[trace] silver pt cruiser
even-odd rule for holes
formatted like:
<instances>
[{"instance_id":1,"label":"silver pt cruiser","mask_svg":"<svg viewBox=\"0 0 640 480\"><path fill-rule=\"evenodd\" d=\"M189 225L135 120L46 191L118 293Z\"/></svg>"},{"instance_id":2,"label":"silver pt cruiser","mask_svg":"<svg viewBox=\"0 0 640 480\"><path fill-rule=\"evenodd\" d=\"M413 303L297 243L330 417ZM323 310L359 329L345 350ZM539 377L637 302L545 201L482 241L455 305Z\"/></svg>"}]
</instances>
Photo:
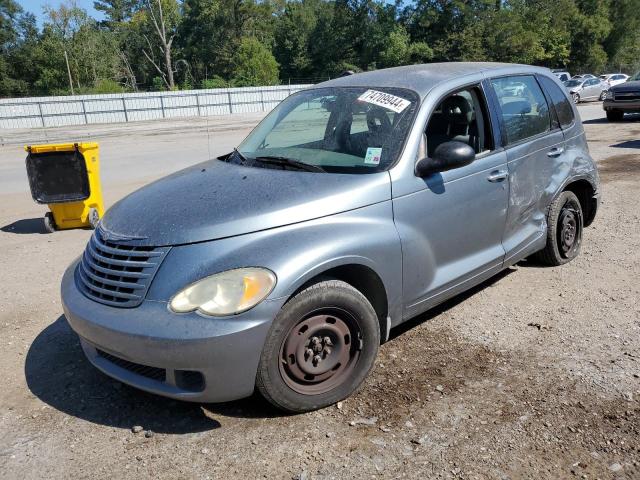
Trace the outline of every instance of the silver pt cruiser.
<instances>
[{"instance_id":1,"label":"silver pt cruiser","mask_svg":"<svg viewBox=\"0 0 640 480\"><path fill-rule=\"evenodd\" d=\"M247 397L257 388L266 399L285 411L302 412L327 406L350 395L371 371L380 343L388 339L390 329L479 283L518 261L533 256L541 263L560 266L579 255L584 228L593 221L598 205L598 172L589 153L579 114L551 70L521 65L482 63L450 63L402 67L342 77L294 94L277 106L232 153L172 174L129 195L110 208L80 258L68 268L61 283L65 317L79 336L88 359L106 374L147 391L183 400L217 402Z\"/></svg>"}]
</instances>

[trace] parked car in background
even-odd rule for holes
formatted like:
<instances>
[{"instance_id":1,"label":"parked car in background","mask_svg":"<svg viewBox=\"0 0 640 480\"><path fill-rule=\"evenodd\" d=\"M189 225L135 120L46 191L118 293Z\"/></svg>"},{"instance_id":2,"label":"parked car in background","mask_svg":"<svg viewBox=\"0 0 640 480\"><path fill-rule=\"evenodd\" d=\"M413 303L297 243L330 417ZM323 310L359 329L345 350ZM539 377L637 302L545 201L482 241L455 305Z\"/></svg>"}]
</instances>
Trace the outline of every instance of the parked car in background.
<instances>
[{"instance_id":1,"label":"parked car in background","mask_svg":"<svg viewBox=\"0 0 640 480\"><path fill-rule=\"evenodd\" d=\"M625 82L628 80L629 76L625 74L604 74L599 76L600 80L605 82L611 87Z\"/></svg>"},{"instance_id":2,"label":"parked car in background","mask_svg":"<svg viewBox=\"0 0 640 480\"><path fill-rule=\"evenodd\" d=\"M593 78L597 78L595 75L591 74L577 74L573 76L572 79L584 79Z\"/></svg>"},{"instance_id":3,"label":"parked car in background","mask_svg":"<svg viewBox=\"0 0 640 480\"><path fill-rule=\"evenodd\" d=\"M177 399L201 402L222 402L249 396L256 390L277 407L296 413L329 406L355 392L373 367L380 343L389 339L390 329L465 291L529 256L546 265L563 265L579 256L584 230L594 219L598 205L599 174L589 152L580 116L557 78L547 68L493 63L447 63L397 67L336 78L291 95L270 112L236 149L225 155L172 174L125 197L109 209L89 241L84 254L69 267L62 280L61 293L65 315L90 362L110 376L141 389Z\"/></svg>"},{"instance_id":4,"label":"parked car in background","mask_svg":"<svg viewBox=\"0 0 640 480\"><path fill-rule=\"evenodd\" d=\"M526 88L526 86L524 83L517 81L504 82L506 83L502 87L502 91L506 94L514 96L518 96L522 94Z\"/></svg>"},{"instance_id":5,"label":"parked car in background","mask_svg":"<svg viewBox=\"0 0 640 480\"><path fill-rule=\"evenodd\" d=\"M563 83L564 84L576 104L582 101L586 101L603 100L609 87L606 83L597 78L575 78Z\"/></svg>"},{"instance_id":6,"label":"parked car in background","mask_svg":"<svg viewBox=\"0 0 640 480\"><path fill-rule=\"evenodd\" d=\"M552 71L557 78L562 82L566 81L571 79L571 75L568 71L562 70L552 70Z\"/></svg>"},{"instance_id":7,"label":"parked car in background","mask_svg":"<svg viewBox=\"0 0 640 480\"><path fill-rule=\"evenodd\" d=\"M611 87L606 94L603 104L603 108L609 121L621 121L626 113L640 113L640 71L636 75L630 78L625 82Z\"/></svg>"}]
</instances>

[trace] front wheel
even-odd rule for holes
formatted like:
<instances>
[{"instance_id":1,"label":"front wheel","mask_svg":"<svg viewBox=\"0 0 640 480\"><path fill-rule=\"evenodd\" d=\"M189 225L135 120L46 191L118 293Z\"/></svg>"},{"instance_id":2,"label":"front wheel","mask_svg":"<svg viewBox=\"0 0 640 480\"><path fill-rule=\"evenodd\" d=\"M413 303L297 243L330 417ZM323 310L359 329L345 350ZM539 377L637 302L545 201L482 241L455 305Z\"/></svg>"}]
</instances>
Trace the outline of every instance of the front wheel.
<instances>
[{"instance_id":1,"label":"front wheel","mask_svg":"<svg viewBox=\"0 0 640 480\"><path fill-rule=\"evenodd\" d=\"M576 93L574 93L573 92L572 97L574 104L578 104L580 101L580 95Z\"/></svg>"},{"instance_id":2,"label":"front wheel","mask_svg":"<svg viewBox=\"0 0 640 480\"><path fill-rule=\"evenodd\" d=\"M624 113L623 111L615 110L610 110L606 112L607 121L614 122L622 121L624 117Z\"/></svg>"},{"instance_id":3,"label":"front wheel","mask_svg":"<svg viewBox=\"0 0 640 480\"><path fill-rule=\"evenodd\" d=\"M380 341L380 333L377 315L371 304L362 293L347 283L337 280L327 280L315 284L303 290L285 304L271 326L261 356L256 381L257 388L270 403L283 410L296 413L311 411L328 406L351 395L361 384L373 367Z\"/></svg>"},{"instance_id":4,"label":"front wheel","mask_svg":"<svg viewBox=\"0 0 640 480\"><path fill-rule=\"evenodd\" d=\"M547 215L547 240L545 248L534 255L537 260L546 265L555 266L561 265L569 262L578 256L582 244L583 222L583 212L577 196L572 191L564 191L557 199L552 202Z\"/></svg>"}]
</instances>

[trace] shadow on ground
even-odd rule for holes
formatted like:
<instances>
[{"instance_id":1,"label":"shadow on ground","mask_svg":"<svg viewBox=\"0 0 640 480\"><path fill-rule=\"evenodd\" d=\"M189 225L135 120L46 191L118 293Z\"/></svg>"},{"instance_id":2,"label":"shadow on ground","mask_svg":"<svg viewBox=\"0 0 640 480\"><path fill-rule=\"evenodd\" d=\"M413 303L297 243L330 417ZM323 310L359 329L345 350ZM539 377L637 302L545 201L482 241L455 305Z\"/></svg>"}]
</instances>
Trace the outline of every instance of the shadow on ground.
<instances>
[{"instance_id":1,"label":"shadow on ground","mask_svg":"<svg viewBox=\"0 0 640 480\"><path fill-rule=\"evenodd\" d=\"M623 142L611 145L611 147L618 148L639 149L640 149L640 140L629 140Z\"/></svg>"},{"instance_id":2,"label":"shadow on ground","mask_svg":"<svg viewBox=\"0 0 640 480\"><path fill-rule=\"evenodd\" d=\"M510 267L502 271L478 285L456 296L431 309L426 312L411 319L392 329L390 333L390 337L389 341L392 341L399 337L406 332L416 327L421 324L431 320L461 303L481 291L492 286L509 275L517 271L516 268Z\"/></svg>"},{"instance_id":3,"label":"shadow on ground","mask_svg":"<svg viewBox=\"0 0 640 480\"><path fill-rule=\"evenodd\" d=\"M22 219L6 225L0 228L0 230L7 233L22 234L46 234L48 233L45 229L43 218L39 216L39 218Z\"/></svg>"},{"instance_id":4,"label":"shadow on ground","mask_svg":"<svg viewBox=\"0 0 640 480\"><path fill-rule=\"evenodd\" d=\"M110 378L91 365L85 357L76 334L70 328L65 318L62 314L57 320L42 331L31 344L24 364L26 381L31 392L44 402L63 413L98 424L128 429L138 425L158 433L180 434L201 432L221 427L221 423L213 417L269 418L282 415L258 395L238 401L216 404L202 404L177 401L144 392Z\"/></svg>"},{"instance_id":5,"label":"shadow on ground","mask_svg":"<svg viewBox=\"0 0 640 480\"><path fill-rule=\"evenodd\" d=\"M640 120L640 114L625 114L623 121L615 122L616 123L622 123L635 122ZM601 118L586 120L581 123L585 124L595 124L612 123L605 117L601 117Z\"/></svg>"},{"instance_id":6,"label":"shadow on ground","mask_svg":"<svg viewBox=\"0 0 640 480\"><path fill-rule=\"evenodd\" d=\"M172 434L195 433L220 428L225 417L250 418L272 418L286 415L274 408L258 395L238 401L218 404L200 404L177 401L146 393L123 384L101 373L86 360L77 336L70 328L65 317L61 315L35 338L28 351L25 364L25 376L28 387L33 394L52 407L69 415L94 423L119 428L129 429L137 425L155 432ZM470 290L393 329L391 333L391 342L412 328L434 318L482 290L491 286L517 269L509 268Z\"/></svg>"}]
</instances>

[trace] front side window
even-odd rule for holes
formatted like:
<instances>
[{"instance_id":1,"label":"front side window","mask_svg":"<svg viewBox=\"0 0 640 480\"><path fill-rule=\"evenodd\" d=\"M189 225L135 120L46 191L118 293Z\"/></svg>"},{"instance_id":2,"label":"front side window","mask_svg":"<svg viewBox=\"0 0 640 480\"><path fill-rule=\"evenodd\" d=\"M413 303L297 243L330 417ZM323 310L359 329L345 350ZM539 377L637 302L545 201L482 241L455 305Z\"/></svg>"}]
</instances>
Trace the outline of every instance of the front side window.
<instances>
[{"instance_id":1,"label":"front side window","mask_svg":"<svg viewBox=\"0 0 640 480\"><path fill-rule=\"evenodd\" d=\"M506 136L507 144L513 144L530 137L549 131L551 126L549 108L543 93L534 76L526 75L504 77L492 79L491 83L495 91L499 103Z\"/></svg>"},{"instance_id":2,"label":"front side window","mask_svg":"<svg viewBox=\"0 0 640 480\"><path fill-rule=\"evenodd\" d=\"M450 141L457 141L465 143L474 148L477 155L493 149L491 131L486 111L486 103L479 87L470 87L451 94L441 101L432 114L426 127L427 153L431 158L436 148L443 143ZM513 88L520 88L518 85Z\"/></svg>"},{"instance_id":3,"label":"front side window","mask_svg":"<svg viewBox=\"0 0 640 480\"><path fill-rule=\"evenodd\" d=\"M574 120L574 116L573 109L566 95L556 83L547 77L541 76L540 79L541 83L551 100L553 104L561 126L564 127L571 125Z\"/></svg>"},{"instance_id":4,"label":"front side window","mask_svg":"<svg viewBox=\"0 0 640 480\"><path fill-rule=\"evenodd\" d=\"M329 87L302 91L291 96L278 105L249 135L238 148L241 155L227 157L227 161L268 168L282 168L284 159L313 167L319 171L341 173L372 173L386 170L392 166L399 156L412 124L418 106L419 98L415 92L401 88Z\"/></svg>"}]
</instances>

